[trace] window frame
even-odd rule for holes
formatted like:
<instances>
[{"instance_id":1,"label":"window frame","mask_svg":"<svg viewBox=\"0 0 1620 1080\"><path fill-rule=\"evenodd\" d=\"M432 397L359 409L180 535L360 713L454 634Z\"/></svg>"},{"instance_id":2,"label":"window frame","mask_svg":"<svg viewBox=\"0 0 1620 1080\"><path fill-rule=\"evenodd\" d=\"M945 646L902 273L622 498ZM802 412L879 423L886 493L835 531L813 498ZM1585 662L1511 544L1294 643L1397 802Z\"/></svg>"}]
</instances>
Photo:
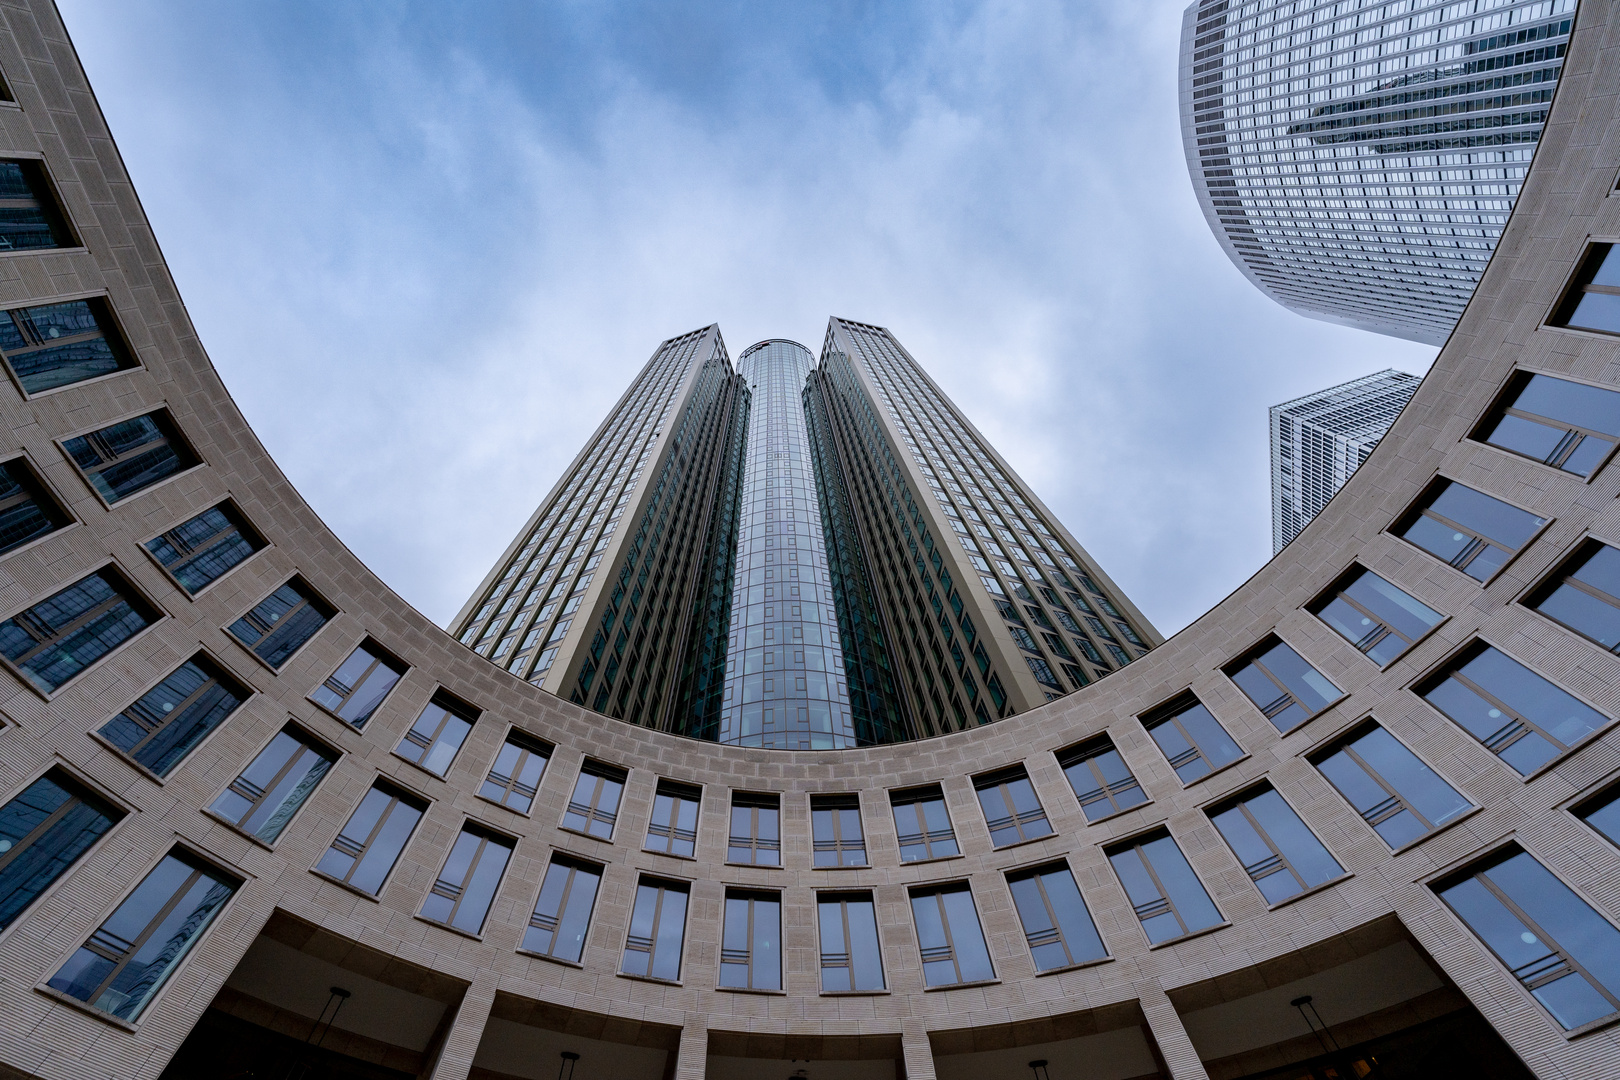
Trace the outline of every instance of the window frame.
<instances>
[{"instance_id":1,"label":"window frame","mask_svg":"<svg viewBox=\"0 0 1620 1080\"><path fill-rule=\"evenodd\" d=\"M522 955L534 956L575 967L583 967L583 957L605 875L606 865L559 851L553 851L541 880L531 908L531 913L516 951ZM571 960L552 951L539 951L525 946L530 928L550 932L553 950L558 939L558 933L572 897L577 875L582 872L590 874L593 870L596 880L590 904L585 916L584 930L581 936L579 960ZM539 907L546 881L554 867L565 867L568 875L563 884L555 916L540 914Z\"/></svg>"},{"instance_id":2,"label":"window frame","mask_svg":"<svg viewBox=\"0 0 1620 1080\"><path fill-rule=\"evenodd\" d=\"M1451 615L1434 609L1399 585L1359 562L1354 562L1336 577L1330 585L1304 606L1309 613L1382 671L1386 670L1404 657L1451 619ZM1418 636L1410 639L1360 603L1347 595L1345 591L1366 576L1376 577L1438 615L1439 619ZM1350 640L1320 614L1336 600L1340 600L1377 625L1360 639ZM1386 661L1380 663L1372 657L1370 651L1391 635L1406 643L1404 647ZM1364 647L1360 644L1380 629L1384 632Z\"/></svg>"},{"instance_id":3,"label":"window frame","mask_svg":"<svg viewBox=\"0 0 1620 1080\"><path fill-rule=\"evenodd\" d=\"M845 793L814 793L810 795L810 812L813 868L824 870L866 868L871 866L866 843L864 818L858 791ZM843 810L854 810L860 834L855 843L847 842L842 832ZM831 841L815 839L817 813L829 813L833 837ZM832 852L838 860L831 865L819 863L819 856L824 852ZM845 863L843 857L845 853L859 851L860 863Z\"/></svg>"},{"instance_id":4,"label":"window frame","mask_svg":"<svg viewBox=\"0 0 1620 1080\"><path fill-rule=\"evenodd\" d=\"M108 827L80 853L71 864L66 865L21 908L9 923L0 927L0 941L14 927L24 922L35 909L58 889L76 867L95 854L133 809L127 802L112 795L61 760L52 760L25 778L0 801L0 806L9 805L41 780L48 780L70 793L70 802L76 800L89 805L75 789L80 789L94 799L104 803L110 812L103 815L111 818ZM0 873L48 833L53 819L60 820L69 803L65 803L5 852L0 854Z\"/></svg>"},{"instance_id":5,"label":"window frame","mask_svg":"<svg viewBox=\"0 0 1620 1080\"><path fill-rule=\"evenodd\" d=\"M962 857L961 844L954 831L954 821L941 783L889 790L888 794L891 812L891 820L895 821L897 843L901 853L900 863L922 863ZM934 800L933 796L937 796L947 818L947 835L942 836L929 831L921 805ZM898 818L893 814L902 806L914 806L919 831L915 834L899 832ZM927 852L922 858L906 859L903 850L908 846L906 838L914 835ZM934 844L947 841L957 850L936 855L933 851Z\"/></svg>"},{"instance_id":6,"label":"window frame","mask_svg":"<svg viewBox=\"0 0 1620 1080\"><path fill-rule=\"evenodd\" d=\"M639 873L637 879L635 892L631 899L629 919L617 974L623 977L672 985L682 985L686 932L691 916L691 882L649 874ZM676 976L672 979L652 974L659 955L658 946L666 896L673 891L686 897L682 906L681 923L681 939L676 959ZM644 886L658 891L654 906L651 938L635 939L631 934L634 924L636 903ZM625 970L625 960L631 951L646 953L648 974L640 974ZM647 942L644 948L639 945L640 940Z\"/></svg>"},{"instance_id":7,"label":"window frame","mask_svg":"<svg viewBox=\"0 0 1620 1080\"><path fill-rule=\"evenodd\" d=\"M1274 631L1267 635L1253 646L1221 667L1221 671L1245 699L1251 703L1282 737L1291 734L1330 710L1349 695L1301 653ZM1337 690L1337 694L1313 711L1267 667L1261 662L1263 657L1279 646L1286 648L1308 667ZM1257 671L1279 691L1279 696L1263 704L1255 700L1236 679L1236 675L1251 667ZM1305 717L1286 729L1277 726L1276 717L1287 711L1291 705L1296 705L1306 713Z\"/></svg>"},{"instance_id":8,"label":"window frame","mask_svg":"<svg viewBox=\"0 0 1620 1080\"><path fill-rule=\"evenodd\" d=\"M82 236L68 210L52 171L43 154L19 149L7 149L0 159L37 169L42 180L42 187L52 203L44 216L48 217L53 210L69 242L58 246L38 248L0 248L0 256L13 256L83 252L87 250ZM20 105L8 89L5 103L20 110ZM36 196L35 201L44 203Z\"/></svg>"},{"instance_id":9,"label":"window frame","mask_svg":"<svg viewBox=\"0 0 1620 1080\"><path fill-rule=\"evenodd\" d=\"M1402 739L1384 723L1369 714L1301 755L1336 794L1390 850L1392 857L1426 841L1480 811L1481 807L1473 802L1468 795ZM1384 808L1389 812L1376 814L1379 824L1404 810L1428 827L1424 833L1397 847L1391 846L1377 830L1374 821L1358 810L1348 796L1320 769L1320 763L1374 730L1382 729L1403 748L1469 804L1449 820L1437 825L1431 823L1378 773L1356 754L1351 758L1361 770L1390 797L1370 809L1375 811ZM1396 805L1389 805L1392 798Z\"/></svg>"},{"instance_id":10,"label":"window frame","mask_svg":"<svg viewBox=\"0 0 1620 1080\"><path fill-rule=\"evenodd\" d=\"M330 774L344 755L344 751L330 742L318 736L302 723L290 718L256 749L253 755L245 760L234 777L225 785L217 790L214 795L202 809L211 818L264 847L272 849L320 784L319 780L289 817L275 838L267 840L248 830L240 822L233 822L214 810L214 806L228 792L233 790L246 772L281 734L285 734L322 756L328 755L329 766L321 779ZM275 788L273 784L264 788L261 796L253 797L249 791L237 791L238 796L250 800L250 808L241 818L245 823L264 802L264 798ZM278 771L272 781L278 781L287 775L298 758L295 754Z\"/></svg>"},{"instance_id":11,"label":"window frame","mask_svg":"<svg viewBox=\"0 0 1620 1080\"><path fill-rule=\"evenodd\" d=\"M701 821L703 787L697 785L661 778L656 783L653 803L649 812L647 833L644 839L643 850L670 857L690 860L696 858L696 843ZM679 826L680 806L684 802L690 802L695 808L694 824L689 836L681 835L688 832ZM661 797L671 799L671 814L669 824L661 826L656 823L657 800ZM687 855L671 850L678 840L692 844L693 854ZM666 845L664 850L649 845L655 835L662 837Z\"/></svg>"},{"instance_id":12,"label":"window frame","mask_svg":"<svg viewBox=\"0 0 1620 1080\"><path fill-rule=\"evenodd\" d=\"M1567 372L1554 372L1516 365L1504 381L1501 388L1466 437L1468 441L1553 470L1564 476L1576 478L1588 484L1594 481L1620 448L1620 434L1613 435L1514 407L1511 402L1516 401L1536 375L1611 393L1618 392L1616 388L1573 377ZM1568 432L1597 437L1611 446L1584 476L1562 466L1489 441L1487 437L1502 418L1515 415L1549 427L1561 424ZM1580 445L1580 441L1562 450L1561 460L1566 461ZM1558 327L1620 337L1620 332L1589 331L1582 328ZM1598 291L1620 296L1620 288L1600 287ZM1584 296L1585 289L1577 289Z\"/></svg>"},{"instance_id":13,"label":"window frame","mask_svg":"<svg viewBox=\"0 0 1620 1080\"><path fill-rule=\"evenodd\" d=\"M1269 910L1288 904L1330 887L1354 875L1320 837L1294 805L1270 779L1263 779L1204 807L1204 813L1228 850L1246 875ZM1291 860L1247 806L1248 802L1268 792L1274 792L1340 868L1339 873L1313 885L1306 882ZM1243 860L1215 821L1215 816L1234 809L1240 810L1245 820L1271 852L1272 857L1255 866L1274 864L1257 876ZM1290 895L1276 901L1268 900L1258 885L1260 878L1284 871L1292 875L1299 889Z\"/></svg>"},{"instance_id":14,"label":"window frame","mask_svg":"<svg viewBox=\"0 0 1620 1080\"><path fill-rule=\"evenodd\" d=\"M1551 516L1543 518L1530 509L1437 472L1411 502L1384 531L1394 539L1440 564L1456 570L1481 587L1489 585L1523 553L1531 548L1539 538L1557 519ZM1450 485L1455 485L1519 511L1539 521L1539 525L1532 529L1517 549L1507 549L1502 543L1479 534L1472 528L1430 512L1428 508ZM1457 556L1447 559L1402 535L1423 517L1472 539ZM1477 578L1466 570L1486 548L1494 548L1505 553L1502 562L1484 578Z\"/></svg>"},{"instance_id":15,"label":"window frame","mask_svg":"<svg viewBox=\"0 0 1620 1080\"><path fill-rule=\"evenodd\" d=\"M282 580L236 617L227 622L222 629L226 637L244 650L257 662L273 673L279 675L312 644L322 631L332 624L341 612L310 585L303 575L294 573ZM279 666L273 665L259 653L258 649L275 631L275 626L265 632L252 644L246 643L232 631L232 627L245 620L283 588L290 585L305 592L304 605L325 613L324 621L309 637L283 659ZM289 615L300 609L294 608Z\"/></svg>"},{"instance_id":16,"label":"window frame","mask_svg":"<svg viewBox=\"0 0 1620 1080\"><path fill-rule=\"evenodd\" d=\"M180 521L140 543L139 548L181 593L193 601L214 588L217 584L273 546L263 534L236 505L233 499L227 497ZM256 546L242 559L193 592L181 582L169 565L164 564L148 545L169 537L172 533L212 510L219 510L229 519L240 534L251 543L257 541ZM193 561L217 546L223 533L217 533L206 546L194 550L176 565Z\"/></svg>"},{"instance_id":17,"label":"window frame","mask_svg":"<svg viewBox=\"0 0 1620 1080\"><path fill-rule=\"evenodd\" d=\"M7 615L0 623L12 621L94 576L111 577L118 583L110 582L115 593L137 614L146 618L146 624L49 690L46 690L27 674L19 664L0 654L0 666L20 683L47 701L51 701L77 683L81 678L170 617L166 609L155 603L114 558L110 558L90 568L68 585L36 599ZM97 611L111 610L99 604L91 613L79 615L68 624L76 629L88 623ZM37 656L46 643L62 641L66 634L58 632L44 642L36 641L36 647L24 656Z\"/></svg>"},{"instance_id":18,"label":"window frame","mask_svg":"<svg viewBox=\"0 0 1620 1080\"><path fill-rule=\"evenodd\" d=\"M0 553L0 560L31 548L79 524L79 520L69 509L66 501L25 450L20 450L15 455L0 461L0 468L17 467L23 474L23 480L12 478L40 509L43 515L53 523L53 527Z\"/></svg>"},{"instance_id":19,"label":"window frame","mask_svg":"<svg viewBox=\"0 0 1620 1080\"><path fill-rule=\"evenodd\" d=\"M432 801L378 775L354 804L328 844L322 849L310 871L319 877L357 894L380 900L381 894L432 805ZM381 878L376 892L370 892L352 882L353 875L363 864L379 834L400 804L416 809L418 816ZM379 815L364 843L352 854L336 846L350 823L372 791L379 791L390 797L390 802ZM328 852L335 849L353 859L351 867L340 877L318 868Z\"/></svg>"},{"instance_id":20,"label":"window frame","mask_svg":"<svg viewBox=\"0 0 1620 1080\"><path fill-rule=\"evenodd\" d=\"M1154 801L1136 777L1128 762L1110 735L1104 732L1089 739L1053 751L1054 757L1077 800L1088 825L1101 822L1150 804ZM1108 782L1091 762L1109 752L1115 753L1126 770L1128 781ZM1076 787L1068 770L1086 765L1088 774L1099 786L1082 794ZM1141 793L1142 800L1126 807L1120 807L1115 795L1133 789ZM1104 801L1112 810L1093 818L1086 807Z\"/></svg>"},{"instance_id":21,"label":"window frame","mask_svg":"<svg viewBox=\"0 0 1620 1080\"><path fill-rule=\"evenodd\" d=\"M511 866L518 838L471 818L465 818L441 863L441 869L418 905L416 917L439 927L480 939L499 896L499 890ZM467 896L469 882L476 876L491 845L506 848L506 855L476 930L470 930L454 923ZM478 844L460 884L447 881L444 875L463 836L476 837ZM448 918L441 920L425 914L426 906L434 896L452 901Z\"/></svg>"},{"instance_id":22,"label":"window frame","mask_svg":"<svg viewBox=\"0 0 1620 1080\"><path fill-rule=\"evenodd\" d=\"M1608 293L1613 287L1587 288L1601 266L1609 251L1598 252L1599 248L1620 247L1620 238L1606 238L1602 236L1588 236L1582 254L1576 259L1563 287L1540 321L1542 327L1580 335L1590 335L1602 340L1614 337L1620 332L1570 325L1568 321L1583 296L1589 291Z\"/></svg>"},{"instance_id":23,"label":"window frame","mask_svg":"<svg viewBox=\"0 0 1620 1080\"><path fill-rule=\"evenodd\" d=\"M1620 828L1612 837L1590 821L1590 816L1595 812L1620 800L1620 777L1612 776L1594 790L1583 792L1565 803L1563 809L1604 842L1620 850Z\"/></svg>"},{"instance_id":24,"label":"window frame","mask_svg":"<svg viewBox=\"0 0 1620 1080\"><path fill-rule=\"evenodd\" d=\"M1114 959L1079 888L1079 883L1067 858L1060 858L1053 861L1005 870L1002 875L1012 900L1012 904L1038 977L1109 962ZM1042 878L1060 870L1068 875L1081 899L1082 907L1103 949L1103 955L1088 959L1076 959L1074 949L1063 931L1063 925ZM1040 930L1032 934L1024 923L1023 914L1012 891L1013 884L1026 879L1033 881L1052 926L1052 930ZM1035 948L1054 943L1062 945L1069 962L1056 967L1042 968L1035 958ZM1044 938L1037 943L1036 937Z\"/></svg>"},{"instance_id":25,"label":"window frame","mask_svg":"<svg viewBox=\"0 0 1620 1080\"><path fill-rule=\"evenodd\" d=\"M111 509L169 484L182 477L207 467L209 463L195 448L190 439L174 419L166 400L155 407L106 420L95 427L71 433L54 440L59 452L78 478L105 509ZM154 423L161 429L165 423L173 434L163 434L165 443L176 447L176 457L182 459L189 454L190 462L170 474L110 501L102 493L91 478L91 473L82 468L67 447L67 443L80 438L87 439L119 424L148 416L161 417ZM96 473L126 459L122 456L94 467Z\"/></svg>"},{"instance_id":26,"label":"window frame","mask_svg":"<svg viewBox=\"0 0 1620 1080\"><path fill-rule=\"evenodd\" d=\"M539 789L549 769L556 750L555 746L514 726L509 726L479 785L476 797L524 817L532 816ZM484 786L498 781L494 771L507 744L515 746L521 751L512 775L506 778L504 788L507 798L519 787L518 779L527 756L539 757L543 762L532 792L527 795L529 803L527 808L519 810L502 800L493 799L483 791Z\"/></svg>"},{"instance_id":27,"label":"window frame","mask_svg":"<svg viewBox=\"0 0 1620 1080\"><path fill-rule=\"evenodd\" d=\"M997 850L1035 841L1056 835L1056 831L1044 810L1044 806L1023 763L1014 764L972 776L972 783L991 838L992 848ZM1027 784L1036 802L1036 811L1017 811L1010 787L1020 780ZM984 792L997 791L1007 812L1007 817L991 819L984 803ZM1016 839L997 843L996 833L1011 827L1016 834ZM1046 826L1047 832L1027 836L1025 825L1033 826L1038 822Z\"/></svg>"},{"instance_id":28,"label":"window frame","mask_svg":"<svg viewBox=\"0 0 1620 1080\"><path fill-rule=\"evenodd\" d=\"M781 838L782 810L780 793L741 791L733 790L728 808L726 864L765 867L779 870L783 865ZM760 810L773 811L776 816L776 840L770 840L760 836ZM733 826L738 808L752 811L749 815L750 835L739 835L734 832ZM734 858L733 851L744 847L750 854L750 859L745 861ZM775 862L761 862L761 852L774 854Z\"/></svg>"},{"instance_id":29,"label":"window frame","mask_svg":"<svg viewBox=\"0 0 1620 1080\"><path fill-rule=\"evenodd\" d=\"M1539 606L1561 587L1567 585L1600 602L1614 606L1620 618L1620 597L1613 596L1587 583L1574 579L1573 574L1578 572L1603 548L1610 548L1620 554L1620 545L1612 544L1588 532L1529 590L1518 600L1518 604L1546 620L1577 636L1598 650L1620 656L1620 641L1613 646L1605 646L1582 630L1565 622L1542 610Z\"/></svg>"},{"instance_id":30,"label":"window frame","mask_svg":"<svg viewBox=\"0 0 1620 1080\"><path fill-rule=\"evenodd\" d=\"M0 318L9 317L9 312L76 302L86 302L97 323L97 332L68 335L68 340L52 339L50 344L70 344L73 338L88 340L98 336L107 341L120 366L96 376L34 391L26 390L9 354L0 353L0 366L23 398L30 401L74 387L88 386L145 368L136 350L132 347L109 294L102 290L64 294L35 301L25 301L0 308ZM34 253L61 249L30 249Z\"/></svg>"},{"instance_id":31,"label":"window frame","mask_svg":"<svg viewBox=\"0 0 1620 1080\"><path fill-rule=\"evenodd\" d=\"M585 758L578 771L558 829L611 844L623 807L624 792L628 781L628 770L593 758ZM577 803L574 798L581 780L588 775L596 780L589 804ZM619 791L612 810L603 810L599 803L608 783L619 784ZM592 823L604 822L609 830L605 837L589 831ZM570 814L583 818L585 824L582 829L565 823Z\"/></svg>"},{"instance_id":32,"label":"window frame","mask_svg":"<svg viewBox=\"0 0 1620 1080\"><path fill-rule=\"evenodd\" d=\"M827 889L815 891L818 958L818 980L819 994L823 996L869 996L889 993L887 975L882 958L883 950L882 929L875 895L872 890ZM851 902L871 905L873 915L873 932L879 944L875 961L881 984L878 988L855 988L853 952L828 953L826 940L822 933L821 909L823 904L838 903L843 931L843 947L850 950L854 948L851 933L849 907ZM848 970L851 990L830 990L826 988L824 972L830 968ZM834 963L828 964L828 957L834 958ZM843 962L835 962L841 957Z\"/></svg>"},{"instance_id":33,"label":"window frame","mask_svg":"<svg viewBox=\"0 0 1620 1080\"><path fill-rule=\"evenodd\" d=\"M370 636L365 636L357 643L325 678L305 695L306 699L317 708L356 731L362 731L398 688L411 669L408 665ZM367 713L356 719L345 718L341 713L363 688L379 667L393 671L397 677ZM370 655L371 663L346 691L342 692L332 684L338 673L361 650ZM326 690L341 698L336 707L328 706L315 698L315 693Z\"/></svg>"},{"instance_id":34,"label":"window frame","mask_svg":"<svg viewBox=\"0 0 1620 1080\"><path fill-rule=\"evenodd\" d=\"M1238 764L1251 756L1195 691L1189 689L1158 706L1139 714L1137 719L1184 789L1202 782ZM1180 716L1196 707L1202 707L1238 749L1237 756L1217 766L1180 721ZM1186 781L1180 775L1179 767L1153 735L1154 730L1165 724L1174 724L1181 737L1188 743L1190 750L1178 753L1175 757L1187 765L1196 760L1202 760L1210 770Z\"/></svg>"},{"instance_id":35,"label":"window frame","mask_svg":"<svg viewBox=\"0 0 1620 1080\"><path fill-rule=\"evenodd\" d=\"M785 950L782 939L783 923L783 893L778 890L751 888L727 887L724 892L721 914L721 936L715 988L723 992L785 994ZM761 902L773 904L776 909L776 930L777 946L776 969L776 986L754 986L756 960L754 947L757 906ZM725 943L727 918L732 901L747 903L747 918L745 931L746 949L727 949ZM726 967L739 965L745 965L748 978L747 986L728 985L724 982Z\"/></svg>"},{"instance_id":36,"label":"window frame","mask_svg":"<svg viewBox=\"0 0 1620 1080\"><path fill-rule=\"evenodd\" d=\"M1000 982L983 925L983 917L979 912L970 879L956 879L907 887L907 895L919 956L923 969L924 992L985 985ZM991 973L988 978L964 981L960 979L962 972L961 956L957 946L947 911L942 896L957 892L965 892L968 896L975 915L976 924ZM933 898L938 906L941 923L946 940L945 946L925 948L917 921L915 905L919 898ZM952 962L958 976L958 981L933 985L927 983L926 964L948 960ZM936 955L930 960L929 953L939 954L942 948L948 955Z\"/></svg>"},{"instance_id":37,"label":"window frame","mask_svg":"<svg viewBox=\"0 0 1620 1080\"><path fill-rule=\"evenodd\" d=\"M441 780L447 776L476 727L482 711L440 686L435 688L417 718L396 743L391 753L424 772ZM452 716L468 724L468 729L452 753L442 772L436 772L424 763L438 745ZM430 740L424 745L417 739L412 738L428 709L437 706L444 714ZM419 760L413 761L399 752L407 742L420 749Z\"/></svg>"},{"instance_id":38,"label":"window frame","mask_svg":"<svg viewBox=\"0 0 1620 1080\"><path fill-rule=\"evenodd\" d=\"M139 691L130 702L87 733L125 762L161 783L177 770L251 701L259 692L207 650L202 648ZM188 749L160 773L137 758L137 752L179 720L209 685L217 685L238 698L237 704ZM125 716L138 707L146 697L192 663L208 676L208 683L185 698L180 705L160 717L154 726L147 728L141 717ZM130 749L121 748L105 733L105 729L122 716L145 732Z\"/></svg>"},{"instance_id":39,"label":"window frame","mask_svg":"<svg viewBox=\"0 0 1620 1080\"><path fill-rule=\"evenodd\" d=\"M1161 948L1228 927L1231 923L1216 901L1215 897L1168 826L1168 822L1161 823L1104 846L1102 852L1126 902L1131 908L1150 951ZM1218 922L1194 929L1188 929L1188 918L1181 913L1159 873L1142 850L1146 845L1160 839L1169 839L1215 912ZM1132 900L1117 867L1113 863L1113 856L1128 851L1134 853L1159 893L1158 900L1138 905ZM1158 942L1153 941L1147 930L1146 920L1167 912L1175 916L1183 932Z\"/></svg>"}]
</instances>

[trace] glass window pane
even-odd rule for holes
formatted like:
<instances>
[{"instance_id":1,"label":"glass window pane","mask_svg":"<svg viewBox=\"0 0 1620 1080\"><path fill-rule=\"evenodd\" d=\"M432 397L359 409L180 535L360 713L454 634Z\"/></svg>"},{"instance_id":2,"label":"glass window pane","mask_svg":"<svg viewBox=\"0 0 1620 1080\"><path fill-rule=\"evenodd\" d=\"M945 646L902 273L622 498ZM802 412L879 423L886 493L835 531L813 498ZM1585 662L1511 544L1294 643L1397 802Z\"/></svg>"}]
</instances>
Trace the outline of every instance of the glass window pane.
<instances>
[{"instance_id":1,"label":"glass window pane","mask_svg":"<svg viewBox=\"0 0 1620 1080\"><path fill-rule=\"evenodd\" d=\"M108 569L91 575L0 624L0 652L42 692L51 693L150 624L156 617L119 576Z\"/></svg>"},{"instance_id":2,"label":"glass window pane","mask_svg":"<svg viewBox=\"0 0 1620 1080\"><path fill-rule=\"evenodd\" d=\"M54 771L36 780L0 808L0 931L6 928L123 816L118 810Z\"/></svg>"},{"instance_id":3,"label":"glass window pane","mask_svg":"<svg viewBox=\"0 0 1620 1080\"><path fill-rule=\"evenodd\" d=\"M1567 748L1608 724L1607 719L1532 671L1493 648L1486 648L1423 695L1430 703L1469 732L1520 773L1527 775Z\"/></svg>"},{"instance_id":4,"label":"glass window pane","mask_svg":"<svg viewBox=\"0 0 1620 1080\"><path fill-rule=\"evenodd\" d=\"M336 759L331 751L284 730L277 735L210 807L211 812L234 824L267 843L272 843L322 779Z\"/></svg>"},{"instance_id":5,"label":"glass window pane","mask_svg":"<svg viewBox=\"0 0 1620 1080\"><path fill-rule=\"evenodd\" d=\"M238 708L249 692L224 676L212 663L200 657L186 663L101 728L98 734L138 763L160 776L166 776L176 764Z\"/></svg>"},{"instance_id":6,"label":"glass window pane","mask_svg":"<svg viewBox=\"0 0 1620 1080\"><path fill-rule=\"evenodd\" d=\"M188 593L195 594L266 545L229 504L221 504L206 511L147 542L144 546L174 577Z\"/></svg>"},{"instance_id":7,"label":"glass window pane","mask_svg":"<svg viewBox=\"0 0 1620 1080\"><path fill-rule=\"evenodd\" d=\"M1578 815L1612 843L1620 847L1620 788L1614 788L1601 799L1582 808Z\"/></svg>"}]
</instances>

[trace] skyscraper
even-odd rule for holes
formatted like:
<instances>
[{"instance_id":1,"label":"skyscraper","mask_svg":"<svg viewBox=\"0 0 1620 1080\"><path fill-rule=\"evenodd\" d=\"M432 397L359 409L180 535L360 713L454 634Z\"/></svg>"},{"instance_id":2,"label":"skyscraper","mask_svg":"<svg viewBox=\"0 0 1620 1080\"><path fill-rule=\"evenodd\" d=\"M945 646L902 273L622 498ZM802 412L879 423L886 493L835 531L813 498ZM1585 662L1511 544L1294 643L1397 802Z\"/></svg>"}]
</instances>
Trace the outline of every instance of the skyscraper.
<instances>
[{"instance_id":1,"label":"skyscraper","mask_svg":"<svg viewBox=\"0 0 1620 1080\"><path fill-rule=\"evenodd\" d=\"M1437 345L1447 338L1496 246L1540 137L1571 32L1576 0L1354 0L1195 0L1184 14L1181 48L1180 105L1184 146L1193 184L1210 226L1227 254L1251 282L1283 306L1310 317Z\"/></svg>"},{"instance_id":2,"label":"skyscraper","mask_svg":"<svg viewBox=\"0 0 1620 1080\"><path fill-rule=\"evenodd\" d=\"M464 644L536 685L631 722L734 744L784 748L844 748L943 733L990 722L1078 688L1130 662L1159 640L1153 628L885 329L833 318L819 362L799 343L772 339L748 348L733 371L717 326L665 341L451 625Z\"/></svg>"},{"instance_id":3,"label":"skyscraper","mask_svg":"<svg viewBox=\"0 0 1620 1080\"><path fill-rule=\"evenodd\" d=\"M1281 551L1311 521L1363 463L1414 394L1422 379L1394 369L1388 369L1271 407L1269 414L1272 518L1274 554Z\"/></svg>"}]
</instances>

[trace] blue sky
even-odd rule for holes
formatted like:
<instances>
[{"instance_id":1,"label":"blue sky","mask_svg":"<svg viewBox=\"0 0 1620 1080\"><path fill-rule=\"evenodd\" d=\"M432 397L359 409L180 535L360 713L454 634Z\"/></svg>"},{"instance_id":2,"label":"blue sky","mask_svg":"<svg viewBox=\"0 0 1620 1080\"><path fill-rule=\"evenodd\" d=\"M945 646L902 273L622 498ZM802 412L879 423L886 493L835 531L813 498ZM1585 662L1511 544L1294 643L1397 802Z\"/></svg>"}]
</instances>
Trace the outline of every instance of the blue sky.
<instances>
[{"instance_id":1,"label":"blue sky","mask_svg":"<svg viewBox=\"0 0 1620 1080\"><path fill-rule=\"evenodd\" d=\"M1180 3L863 2L247 3L61 0L62 12L207 351L256 432L318 513L371 568L434 621L448 621L661 339L718 320L733 357L762 337L790 336L818 352L829 314L888 326L1163 632L1181 628L1254 572L1270 554L1266 406L1389 365L1422 374L1436 350L1299 318L1262 297L1227 261L1206 227L1187 178L1175 107Z\"/></svg>"}]
</instances>

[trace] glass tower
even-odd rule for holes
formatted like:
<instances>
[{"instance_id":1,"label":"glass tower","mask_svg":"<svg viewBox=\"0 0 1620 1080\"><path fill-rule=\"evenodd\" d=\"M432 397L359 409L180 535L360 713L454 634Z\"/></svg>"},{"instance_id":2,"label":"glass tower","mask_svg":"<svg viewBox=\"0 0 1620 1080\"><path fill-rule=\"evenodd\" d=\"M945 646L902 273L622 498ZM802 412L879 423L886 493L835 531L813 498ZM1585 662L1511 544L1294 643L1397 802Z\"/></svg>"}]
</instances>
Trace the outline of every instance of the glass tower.
<instances>
[{"instance_id":1,"label":"glass tower","mask_svg":"<svg viewBox=\"0 0 1620 1080\"><path fill-rule=\"evenodd\" d=\"M1184 12L1180 68L1180 106L1185 152L1194 187L1211 228L1233 262L1258 288L1284 306L1310 317L1437 345L1449 335L1488 261L1516 199L1545 120L1569 40L1577 0L1195 0Z\"/></svg>"}]
</instances>

